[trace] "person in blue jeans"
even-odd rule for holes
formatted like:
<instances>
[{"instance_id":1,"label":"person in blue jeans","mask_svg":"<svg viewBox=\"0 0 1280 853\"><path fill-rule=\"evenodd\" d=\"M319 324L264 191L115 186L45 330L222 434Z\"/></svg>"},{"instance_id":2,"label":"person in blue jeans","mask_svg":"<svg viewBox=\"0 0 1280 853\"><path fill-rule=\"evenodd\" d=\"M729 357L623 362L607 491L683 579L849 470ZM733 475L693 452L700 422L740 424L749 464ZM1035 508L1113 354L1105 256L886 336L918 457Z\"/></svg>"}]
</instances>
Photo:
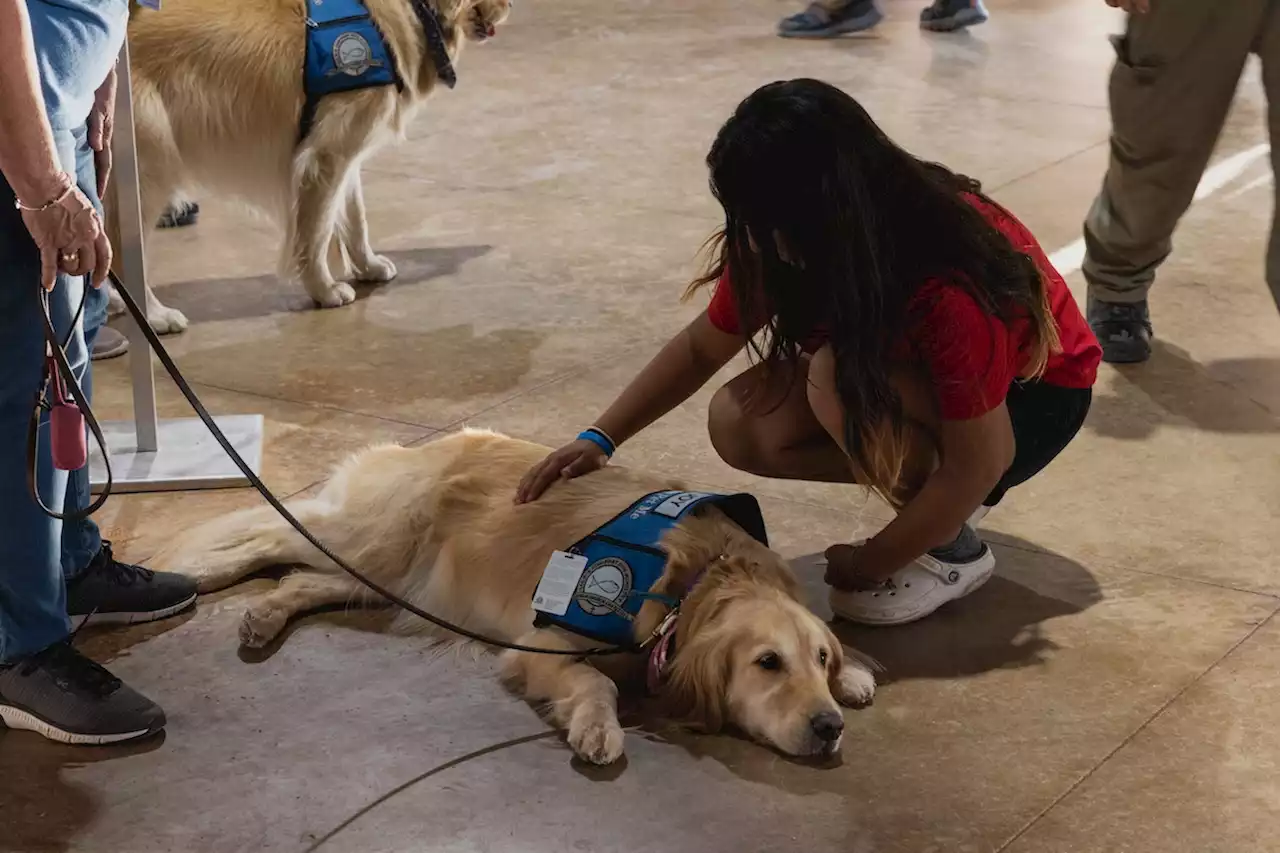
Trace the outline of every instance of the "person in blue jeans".
<instances>
[{"instance_id":1,"label":"person in blue jeans","mask_svg":"<svg viewBox=\"0 0 1280 853\"><path fill-rule=\"evenodd\" d=\"M27 432L36 395L42 383L45 349L39 287L47 290L51 319L85 395L91 394L90 349L106 318L107 296L100 288L111 262L111 249L103 229L99 199L110 172L110 134L115 92L114 63L124 40L129 0L0 0L0 197L0 720L7 728L26 729L66 743L107 744L153 734L165 725L163 710L72 647L73 629L90 622L136 623L162 618L192 606L197 593L190 578L154 572L118 561L92 521L60 522L38 508L28 485ZM89 505L88 469L66 472L52 468L47 421L41 427L37 487L45 504L56 512L68 513ZM71 325L83 298L83 322Z\"/></svg>"},{"instance_id":2,"label":"person in blue jeans","mask_svg":"<svg viewBox=\"0 0 1280 853\"><path fill-rule=\"evenodd\" d=\"M814 0L805 10L782 20L778 27L778 35L788 38L831 38L868 30L877 25L883 17L878 0ZM920 13L920 28L933 31L950 32L981 24L988 20L988 13L981 0L935 0L932 4Z\"/></svg>"}]
</instances>

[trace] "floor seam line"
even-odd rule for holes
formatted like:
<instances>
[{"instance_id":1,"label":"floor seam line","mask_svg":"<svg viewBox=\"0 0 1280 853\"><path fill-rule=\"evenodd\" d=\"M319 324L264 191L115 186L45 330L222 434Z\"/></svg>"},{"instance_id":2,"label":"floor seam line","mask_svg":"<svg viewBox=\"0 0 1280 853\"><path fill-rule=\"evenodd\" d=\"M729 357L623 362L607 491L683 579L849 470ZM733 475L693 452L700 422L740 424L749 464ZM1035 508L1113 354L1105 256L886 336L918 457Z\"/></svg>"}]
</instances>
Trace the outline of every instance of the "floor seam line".
<instances>
[{"instance_id":1,"label":"floor seam line","mask_svg":"<svg viewBox=\"0 0 1280 853\"><path fill-rule=\"evenodd\" d=\"M202 387L224 392L243 395L262 400L299 406L368 419L435 432L443 431L440 427L402 419L354 411L329 404L293 399L288 397L266 394L262 392L235 388L197 379L189 380L193 388Z\"/></svg>"},{"instance_id":2,"label":"floor seam line","mask_svg":"<svg viewBox=\"0 0 1280 853\"><path fill-rule=\"evenodd\" d=\"M1131 743L1166 711L1265 627L1275 620L1280 611L1279 603L1270 614L1260 621L1218 658L1163 703L1116 746L1107 753L1078 779L1027 822L1022 828L996 849L994 853L1003 853L1027 834L1050 813L1093 777L1097 772Z\"/></svg>"},{"instance_id":3,"label":"floor seam line","mask_svg":"<svg viewBox=\"0 0 1280 853\"><path fill-rule=\"evenodd\" d=\"M1090 144L1078 150L1059 158L1019 176L991 186L989 191L994 193L1041 174L1068 161L1103 145L1107 144L1107 140L1102 140Z\"/></svg>"}]
</instances>

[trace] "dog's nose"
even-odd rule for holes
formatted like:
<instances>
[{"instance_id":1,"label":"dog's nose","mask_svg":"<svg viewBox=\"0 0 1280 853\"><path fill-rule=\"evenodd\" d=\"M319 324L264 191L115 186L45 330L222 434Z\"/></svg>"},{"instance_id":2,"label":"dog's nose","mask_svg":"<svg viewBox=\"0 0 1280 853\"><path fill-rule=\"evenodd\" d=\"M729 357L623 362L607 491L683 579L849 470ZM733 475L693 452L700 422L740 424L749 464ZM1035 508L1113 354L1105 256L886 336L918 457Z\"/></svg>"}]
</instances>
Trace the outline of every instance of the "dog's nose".
<instances>
[{"instance_id":1,"label":"dog's nose","mask_svg":"<svg viewBox=\"0 0 1280 853\"><path fill-rule=\"evenodd\" d=\"M830 743L835 741L841 737L845 725L843 715L837 711L826 711L815 715L811 719L811 727L814 734L821 741Z\"/></svg>"}]
</instances>

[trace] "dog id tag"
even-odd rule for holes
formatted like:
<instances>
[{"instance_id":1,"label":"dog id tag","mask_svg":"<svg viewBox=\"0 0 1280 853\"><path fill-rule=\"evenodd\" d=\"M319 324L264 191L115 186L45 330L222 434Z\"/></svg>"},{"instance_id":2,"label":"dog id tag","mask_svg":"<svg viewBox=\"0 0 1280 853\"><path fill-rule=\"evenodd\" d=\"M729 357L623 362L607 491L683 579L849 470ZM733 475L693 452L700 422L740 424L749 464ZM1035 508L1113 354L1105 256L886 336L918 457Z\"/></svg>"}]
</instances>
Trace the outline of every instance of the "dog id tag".
<instances>
[{"instance_id":1,"label":"dog id tag","mask_svg":"<svg viewBox=\"0 0 1280 853\"><path fill-rule=\"evenodd\" d=\"M161 0L136 0L137 4L142 7L158 11L161 7Z\"/></svg>"},{"instance_id":2,"label":"dog id tag","mask_svg":"<svg viewBox=\"0 0 1280 853\"><path fill-rule=\"evenodd\" d=\"M548 562L533 598L533 607L537 611L560 617L565 616L576 592L578 584L587 566L587 557L560 551L555 551Z\"/></svg>"}]
</instances>

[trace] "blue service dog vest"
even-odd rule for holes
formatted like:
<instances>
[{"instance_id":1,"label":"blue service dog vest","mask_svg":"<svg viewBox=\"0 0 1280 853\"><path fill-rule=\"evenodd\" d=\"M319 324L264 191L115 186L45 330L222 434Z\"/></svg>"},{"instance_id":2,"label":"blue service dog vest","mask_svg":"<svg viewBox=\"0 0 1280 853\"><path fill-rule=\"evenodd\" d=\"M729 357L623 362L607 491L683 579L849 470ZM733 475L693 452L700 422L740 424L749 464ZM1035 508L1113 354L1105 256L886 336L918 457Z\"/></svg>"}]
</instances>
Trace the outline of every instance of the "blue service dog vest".
<instances>
[{"instance_id":1,"label":"blue service dog vest","mask_svg":"<svg viewBox=\"0 0 1280 853\"><path fill-rule=\"evenodd\" d=\"M389 48L361 0L307 0L307 38L304 78L305 100L300 129L300 138L305 138L313 121L320 99L331 94L379 86L402 85Z\"/></svg>"},{"instance_id":2,"label":"blue service dog vest","mask_svg":"<svg viewBox=\"0 0 1280 853\"><path fill-rule=\"evenodd\" d=\"M661 491L645 496L609 522L571 547L566 553L586 560L563 616L545 611L535 591L535 626L553 625L592 639L617 646L636 646L633 623L645 600L662 599L672 608L679 603L648 592L663 573L668 555L660 547L662 535L698 506L714 505L751 536L767 546L767 533L757 500L749 494L725 495L699 492Z\"/></svg>"}]
</instances>

